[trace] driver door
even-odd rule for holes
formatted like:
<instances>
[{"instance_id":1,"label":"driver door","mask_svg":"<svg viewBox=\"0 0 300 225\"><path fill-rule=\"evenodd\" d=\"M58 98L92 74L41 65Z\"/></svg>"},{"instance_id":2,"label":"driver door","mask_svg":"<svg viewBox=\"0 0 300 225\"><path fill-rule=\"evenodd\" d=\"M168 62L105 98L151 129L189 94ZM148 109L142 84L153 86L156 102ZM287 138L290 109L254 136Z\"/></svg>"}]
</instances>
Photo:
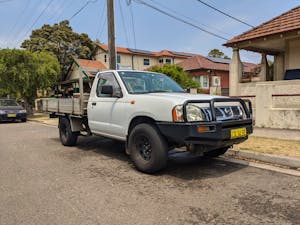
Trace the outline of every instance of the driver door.
<instances>
[{"instance_id":1,"label":"driver door","mask_svg":"<svg viewBox=\"0 0 300 225\"><path fill-rule=\"evenodd\" d=\"M117 81L115 77L114 73L108 72L109 73L104 73L100 75L97 85L96 92L89 101L88 105L89 125L92 132L105 136L120 137L124 133L123 129L121 125L121 121L124 104L122 102L122 98L116 96L117 91L121 92L120 86ZM110 85L113 87L114 93L111 95L101 93L103 85Z\"/></svg>"}]
</instances>

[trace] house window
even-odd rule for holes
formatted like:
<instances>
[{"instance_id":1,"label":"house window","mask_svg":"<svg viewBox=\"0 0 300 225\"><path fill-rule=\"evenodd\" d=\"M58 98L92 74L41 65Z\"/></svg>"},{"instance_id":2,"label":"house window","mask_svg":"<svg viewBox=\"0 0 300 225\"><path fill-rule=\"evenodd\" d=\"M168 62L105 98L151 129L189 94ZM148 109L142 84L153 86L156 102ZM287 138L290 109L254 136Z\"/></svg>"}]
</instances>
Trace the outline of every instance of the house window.
<instances>
[{"instance_id":1,"label":"house window","mask_svg":"<svg viewBox=\"0 0 300 225\"><path fill-rule=\"evenodd\" d=\"M165 60L166 64L171 64L172 63L172 59L168 58Z\"/></svg>"},{"instance_id":2,"label":"house window","mask_svg":"<svg viewBox=\"0 0 300 225\"><path fill-rule=\"evenodd\" d=\"M107 60L107 55L105 53L104 57L104 61L106 64Z\"/></svg>"},{"instance_id":3,"label":"house window","mask_svg":"<svg viewBox=\"0 0 300 225\"><path fill-rule=\"evenodd\" d=\"M203 75L204 76L199 75L201 76L193 77L193 80L197 81L198 82L199 82L201 88L206 89L210 88L209 87L209 76Z\"/></svg>"},{"instance_id":4,"label":"house window","mask_svg":"<svg viewBox=\"0 0 300 225\"><path fill-rule=\"evenodd\" d=\"M121 61L121 56L119 55L117 55L117 63L119 63L120 65Z\"/></svg>"},{"instance_id":5,"label":"house window","mask_svg":"<svg viewBox=\"0 0 300 225\"><path fill-rule=\"evenodd\" d=\"M163 59L159 59L159 63L163 64L161 63L163 63Z\"/></svg>"},{"instance_id":6,"label":"house window","mask_svg":"<svg viewBox=\"0 0 300 225\"><path fill-rule=\"evenodd\" d=\"M200 81L201 87L205 88L209 88L209 76L200 76Z\"/></svg>"},{"instance_id":7,"label":"house window","mask_svg":"<svg viewBox=\"0 0 300 225\"><path fill-rule=\"evenodd\" d=\"M145 66L149 66L150 64L150 59L148 58L144 58L144 64Z\"/></svg>"}]
</instances>

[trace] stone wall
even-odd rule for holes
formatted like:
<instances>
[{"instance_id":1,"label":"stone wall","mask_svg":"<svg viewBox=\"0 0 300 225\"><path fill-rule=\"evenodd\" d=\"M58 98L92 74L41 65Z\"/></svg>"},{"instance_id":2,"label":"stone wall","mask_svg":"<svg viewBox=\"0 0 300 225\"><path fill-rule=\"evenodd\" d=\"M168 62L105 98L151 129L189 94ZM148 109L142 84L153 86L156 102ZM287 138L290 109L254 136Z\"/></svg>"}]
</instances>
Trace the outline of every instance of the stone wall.
<instances>
[{"instance_id":1,"label":"stone wall","mask_svg":"<svg viewBox=\"0 0 300 225\"><path fill-rule=\"evenodd\" d=\"M255 121L255 125L258 127L281 128L286 129L300 129L300 80L294 80L290 81L278 81L268 82L246 83L239 83L238 87L239 95L240 97L251 100L253 107L253 114Z\"/></svg>"}]
</instances>

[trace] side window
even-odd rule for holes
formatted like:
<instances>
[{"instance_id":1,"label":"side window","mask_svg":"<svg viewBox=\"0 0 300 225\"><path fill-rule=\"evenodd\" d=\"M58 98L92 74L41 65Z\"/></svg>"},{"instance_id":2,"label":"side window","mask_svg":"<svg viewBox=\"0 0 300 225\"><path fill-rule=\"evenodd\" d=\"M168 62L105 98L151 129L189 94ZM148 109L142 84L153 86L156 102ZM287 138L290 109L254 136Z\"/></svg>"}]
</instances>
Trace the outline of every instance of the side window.
<instances>
[{"instance_id":1,"label":"side window","mask_svg":"<svg viewBox=\"0 0 300 225\"><path fill-rule=\"evenodd\" d=\"M101 75L98 81L96 93L97 95L97 97L113 97L110 95L101 93L103 85L111 85L113 88L113 90L117 90L120 91L120 87L113 73L106 73Z\"/></svg>"}]
</instances>

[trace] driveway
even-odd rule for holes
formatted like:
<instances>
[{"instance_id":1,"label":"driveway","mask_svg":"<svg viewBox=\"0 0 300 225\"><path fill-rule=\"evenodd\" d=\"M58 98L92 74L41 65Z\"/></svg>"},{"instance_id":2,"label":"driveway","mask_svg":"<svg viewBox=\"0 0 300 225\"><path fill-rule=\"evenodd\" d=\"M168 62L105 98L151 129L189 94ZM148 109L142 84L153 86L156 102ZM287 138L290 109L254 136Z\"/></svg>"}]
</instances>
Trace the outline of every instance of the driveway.
<instances>
[{"instance_id":1,"label":"driveway","mask_svg":"<svg viewBox=\"0 0 300 225\"><path fill-rule=\"evenodd\" d=\"M50 224L92 224L126 224L130 225L147 224L151 225L166 224L293 224L299 224L300 218L300 178L275 172L218 160L191 159L183 157L170 156L169 164L166 170L156 175L148 175L137 172L124 152L123 145L107 139L94 137L86 138L80 137L76 147L65 147L60 144L57 128L29 122L27 123L10 123L0 124L0 224Z\"/></svg>"}]
</instances>

